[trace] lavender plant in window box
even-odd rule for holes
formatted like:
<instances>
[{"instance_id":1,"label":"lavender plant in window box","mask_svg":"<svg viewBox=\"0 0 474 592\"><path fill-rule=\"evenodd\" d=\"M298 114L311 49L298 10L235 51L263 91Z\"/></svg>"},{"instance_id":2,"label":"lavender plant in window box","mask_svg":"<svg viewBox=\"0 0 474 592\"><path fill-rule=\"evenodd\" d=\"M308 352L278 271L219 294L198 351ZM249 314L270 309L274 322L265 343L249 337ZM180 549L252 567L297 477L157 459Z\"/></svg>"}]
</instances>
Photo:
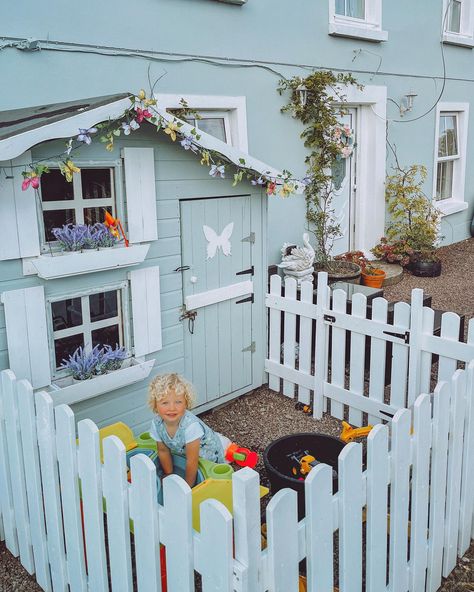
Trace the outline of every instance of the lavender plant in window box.
<instances>
[{"instance_id":1,"label":"lavender plant in window box","mask_svg":"<svg viewBox=\"0 0 474 592\"><path fill-rule=\"evenodd\" d=\"M86 352L84 348L80 346L71 354L67 360L63 358L63 363L60 367L60 369L67 369L71 371L73 380L80 381L93 378L96 374L96 369L98 365L100 365L103 352L99 345L96 345L91 352Z\"/></svg>"},{"instance_id":2,"label":"lavender plant in window box","mask_svg":"<svg viewBox=\"0 0 474 592\"><path fill-rule=\"evenodd\" d=\"M91 239L90 227L87 225L76 225L69 223L61 227L53 228L52 233L58 242L62 250L70 252L79 251L85 248L87 248L90 243Z\"/></svg>"},{"instance_id":3,"label":"lavender plant in window box","mask_svg":"<svg viewBox=\"0 0 474 592\"><path fill-rule=\"evenodd\" d=\"M109 248L114 246L118 242L117 238L104 223L97 223L90 227L90 231L91 243L92 248Z\"/></svg>"},{"instance_id":4,"label":"lavender plant in window box","mask_svg":"<svg viewBox=\"0 0 474 592\"><path fill-rule=\"evenodd\" d=\"M111 372L120 369L124 360L127 358L127 353L124 347L120 347L117 343L114 349L109 345L104 345L102 352L102 356L100 366L100 373L107 372Z\"/></svg>"}]
</instances>

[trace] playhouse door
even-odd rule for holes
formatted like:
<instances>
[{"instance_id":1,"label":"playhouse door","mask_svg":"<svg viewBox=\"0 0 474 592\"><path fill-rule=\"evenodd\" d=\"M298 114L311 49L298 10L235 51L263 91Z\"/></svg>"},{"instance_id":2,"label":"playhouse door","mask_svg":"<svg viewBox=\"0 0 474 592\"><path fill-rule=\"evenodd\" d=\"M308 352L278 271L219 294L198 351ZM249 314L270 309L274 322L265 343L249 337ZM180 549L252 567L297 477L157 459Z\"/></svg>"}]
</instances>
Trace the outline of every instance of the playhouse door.
<instances>
[{"instance_id":1,"label":"playhouse door","mask_svg":"<svg viewBox=\"0 0 474 592\"><path fill-rule=\"evenodd\" d=\"M334 241L333 255L337 255L354 249L355 243L355 233L356 229L355 218L355 153L350 157L336 162L333 166L332 174L333 178L334 188L332 205L335 213L335 218L340 227L342 235ZM348 113L341 118L341 125L348 125L355 133L356 125L356 109L350 109Z\"/></svg>"},{"instance_id":2,"label":"playhouse door","mask_svg":"<svg viewBox=\"0 0 474 592\"><path fill-rule=\"evenodd\" d=\"M251 217L251 196L184 200L180 201L183 278L183 299L188 317L183 319L185 348L185 375L195 386L197 397L196 406L201 406L237 391L245 392L245 388L252 384L252 321L253 285ZM194 321L189 315L195 315Z\"/></svg>"}]
</instances>

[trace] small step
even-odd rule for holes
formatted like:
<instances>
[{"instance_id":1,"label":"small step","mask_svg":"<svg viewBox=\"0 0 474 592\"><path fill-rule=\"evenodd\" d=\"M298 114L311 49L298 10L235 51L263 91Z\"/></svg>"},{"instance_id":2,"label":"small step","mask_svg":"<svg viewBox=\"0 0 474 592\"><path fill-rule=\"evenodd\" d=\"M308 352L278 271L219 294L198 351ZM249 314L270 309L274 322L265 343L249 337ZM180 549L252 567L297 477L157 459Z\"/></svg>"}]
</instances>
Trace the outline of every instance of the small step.
<instances>
[{"instance_id":1,"label":"small step","mask_svg":"<svg viewBox=\"0 0 474 592\"><path fill-rule=\"evenodd\" d=\"M389 263L382 261L373 261L372 264L378 268L382 269L386 273L386 277L382 286L386 287L391 286L397 284L402 280L403 276L403 267L398 264L394 263Z\"/></svg>"}]
</instances>

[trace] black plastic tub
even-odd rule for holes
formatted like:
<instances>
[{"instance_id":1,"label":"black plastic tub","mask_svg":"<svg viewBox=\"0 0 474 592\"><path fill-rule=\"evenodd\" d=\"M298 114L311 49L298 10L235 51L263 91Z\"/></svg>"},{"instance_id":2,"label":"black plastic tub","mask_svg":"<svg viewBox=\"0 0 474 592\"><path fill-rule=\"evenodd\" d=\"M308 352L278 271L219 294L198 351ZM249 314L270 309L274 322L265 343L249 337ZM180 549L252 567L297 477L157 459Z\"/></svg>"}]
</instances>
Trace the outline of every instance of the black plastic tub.
<instances>
[{"instance_id":1,"label":"black plastic tub","mask_svg":"<svg viewBox=\"0 0 474 592\"><path fill-rule=\"evenodd\" d=\"M305 516L304 481L297 476L292 476L292 468L294 464L290 457L291 454L300 451L306 451L318 461L330 465L333 469L333 492L337 492L338 484L337 472L338 464L338 457L345 445L343 441L332 436L314 433L299 433L282 437L272 442L265 450L263 456L264 463L270 483L272 495L284 488L290 488L296 491L298 495L298 520Z\"/></svg>"}]
</instances>

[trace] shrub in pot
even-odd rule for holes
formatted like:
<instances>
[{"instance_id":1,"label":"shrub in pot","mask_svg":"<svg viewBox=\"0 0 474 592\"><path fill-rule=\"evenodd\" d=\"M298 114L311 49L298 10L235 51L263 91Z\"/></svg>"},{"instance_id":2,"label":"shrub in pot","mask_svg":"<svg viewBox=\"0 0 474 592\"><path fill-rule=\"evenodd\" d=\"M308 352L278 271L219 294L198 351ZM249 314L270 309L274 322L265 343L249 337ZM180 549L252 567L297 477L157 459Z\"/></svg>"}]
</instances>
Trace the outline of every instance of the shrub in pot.
<instances>
[{"instance_id":1,"label":"shrub in pot","mask_svg":"<svg viewBox=\"0 0 474 592\"><path fill-rule=\"evenodd\" d=\"M440 272L440 262L436 255L436 246L439 240L439 225L441 213L423 191L423 187L427 174L426 168L421 165L414 165L402 167L397 163L393 175L387 176L386 189L386 199L392 222L388 226L386 235L372 251L377 256L392 262L398 261L413 273L418 274L418 264L412 267L412 263L418 263L424 261L431 264L436 263L437 272Z\"/></svg>"}]
</instances>

